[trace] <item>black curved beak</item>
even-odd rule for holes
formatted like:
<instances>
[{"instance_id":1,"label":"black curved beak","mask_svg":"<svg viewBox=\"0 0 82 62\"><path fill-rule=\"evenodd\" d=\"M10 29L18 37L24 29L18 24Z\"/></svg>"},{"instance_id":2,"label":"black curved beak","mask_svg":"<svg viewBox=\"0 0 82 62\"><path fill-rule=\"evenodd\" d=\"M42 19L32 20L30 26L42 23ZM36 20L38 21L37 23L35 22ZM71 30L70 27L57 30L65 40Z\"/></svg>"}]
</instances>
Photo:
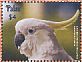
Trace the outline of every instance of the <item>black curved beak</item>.
<instances>
[{"instance_id":1,"label":"black curved beak","mask_svg":"<svg viewBox=\"0 0 82 62\"><path fill-rule=\"evenodd\" d=\"M14 41L17 48L18 50L21 45L23 41L24 43L25 38L23 34L19 33L15 35Z\"/></svg>"}]
</instances>

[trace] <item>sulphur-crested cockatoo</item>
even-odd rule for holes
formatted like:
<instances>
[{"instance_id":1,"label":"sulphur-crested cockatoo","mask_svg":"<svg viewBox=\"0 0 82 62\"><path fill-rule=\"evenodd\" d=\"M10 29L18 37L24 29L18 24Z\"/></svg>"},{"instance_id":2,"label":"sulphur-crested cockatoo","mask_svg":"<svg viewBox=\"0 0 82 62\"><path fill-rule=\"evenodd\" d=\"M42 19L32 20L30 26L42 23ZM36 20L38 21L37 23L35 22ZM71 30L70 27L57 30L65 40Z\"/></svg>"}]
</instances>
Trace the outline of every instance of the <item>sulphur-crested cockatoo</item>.
<instances>
[{"instance_id":1,"label":"sulphur-crested cockatoo","mask_svg":"<svg viewBox=\"0 0 82 62\"><path fill-rule=\"evenodd\" d=\"M20 54L24 54L27 58L28 56L29 61L30 59L33 60L73 60L73 58L67 53L66 52L59 44L57 38L56 40L56 35L54 33L54 29L61 29L65 28L70 25L74 23L78 18L79 14L79 10L77 10L77 11L73 17L65 21L57 22L50 21L46 20L43 20L32 18L23 19L17 22L15 28L16 31L15 40L16 47L19 49L20 53Z\"/></svg>"}]
</instances>

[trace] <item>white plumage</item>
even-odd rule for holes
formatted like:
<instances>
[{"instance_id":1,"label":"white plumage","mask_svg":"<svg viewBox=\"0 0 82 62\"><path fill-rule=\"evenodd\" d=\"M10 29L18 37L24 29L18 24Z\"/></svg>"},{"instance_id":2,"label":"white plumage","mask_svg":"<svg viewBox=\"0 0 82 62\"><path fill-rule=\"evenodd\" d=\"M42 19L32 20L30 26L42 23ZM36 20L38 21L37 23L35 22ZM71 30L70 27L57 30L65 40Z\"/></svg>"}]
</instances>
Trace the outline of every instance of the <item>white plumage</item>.
<instances>
[{"instance_id":1,"label":"white plumage","mask_svg":"<svg viewBox=\"0 0 82 62\"><path fill-rule=\"evenodd\" d=\"M72 16L74 17L66 21L64 21L60 23L43 20L32 18L25 19L18 21L15 27L16 31L15 40L16 45L22 55L23 53L27 58L28 56L29 61L30 59L35 60L72 60L74 59L65 52L65 51L59 44L54 33L53 27L54 28L55 26L55 28L59 27L57 28L62 28L66 26L67 25L74 23L74 19L76 21L79 14L79 11L78 10L74 16ZM52 27L51 25L52 23Z\"/></svg>"}]
</instances>

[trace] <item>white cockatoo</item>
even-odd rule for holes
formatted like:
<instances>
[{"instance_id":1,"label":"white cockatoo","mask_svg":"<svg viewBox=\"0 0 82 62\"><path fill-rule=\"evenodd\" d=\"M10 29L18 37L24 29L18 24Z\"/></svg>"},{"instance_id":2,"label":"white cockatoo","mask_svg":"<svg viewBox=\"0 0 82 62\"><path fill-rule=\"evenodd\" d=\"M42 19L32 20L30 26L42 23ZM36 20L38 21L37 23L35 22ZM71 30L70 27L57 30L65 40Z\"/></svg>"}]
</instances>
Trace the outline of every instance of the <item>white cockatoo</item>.
<instances>
[{"instance_id":1,"label":"white cockatoo","mask_svg":"<svg viewBox=\"0 0 82 62\"><path fill-rule=\"evenodd\" d=\"M70 25L74 23L78 18L80 12L79 11L78 9L77 11L73 17L65 21L57 22L50 21L37 19L33 18L31 18L23 19L17 22L15 27L16 33L15 38L15 42L16 46L20 52L20 54L24 54L27 58L28 57L29 60L73 60L73 58L67 53L66 52L59 44L57 39L56 38L56 37L54 33L54 29L60 29L65 28Z\"/></svg>"}]
</instances>

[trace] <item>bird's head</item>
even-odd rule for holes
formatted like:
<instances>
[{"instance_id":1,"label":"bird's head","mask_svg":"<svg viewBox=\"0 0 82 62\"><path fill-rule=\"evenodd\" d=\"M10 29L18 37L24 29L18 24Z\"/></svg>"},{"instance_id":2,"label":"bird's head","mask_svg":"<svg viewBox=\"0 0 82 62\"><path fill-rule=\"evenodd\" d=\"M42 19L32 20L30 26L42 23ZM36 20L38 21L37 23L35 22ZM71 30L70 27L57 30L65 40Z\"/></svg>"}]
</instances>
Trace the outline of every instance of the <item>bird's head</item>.
<instances>
[{"instance_id":1,"label":"bird's head","mask_svg":"<svg viewBox=\"0 0 82 62\"><path fill-rule=\"evenodd\" d=\"M41 45L45 42L49 40L50 39L49 35L50 33L54 33L53 29L57 29L64 28L68 26L76 21L79 14L79 10L78 9L76 13L71 19L64 21L60 22L56 22L43 20L31 18L21 20L16 23L15 30L16 30L15 41L16 46L20 51L20 53L25 55L26 57L30 57L35 53L36 53L37 50L40 46Z\"/></svg>"},{"instance_id":2,"label":"bird's head","mask_svg":"<svg viewBox=\"0 0 82 62\"><path fill-rule=\"evenodd\" d=\"M37 47L37 46L41 46L39 45L41 44L45 41L47 40L48 34L51 30L52 31L48 26L47 24L42 22L38 21L39 19L30 18L28 19L24 19L18 22L17 23L15 27L16 31L15 40L16 46L20 51L21 54L25 54L27 56L31 56L35 51L36 53ZM47 37L46 38L46 36L47 36Z\"/></svg>"}]
</instances>

